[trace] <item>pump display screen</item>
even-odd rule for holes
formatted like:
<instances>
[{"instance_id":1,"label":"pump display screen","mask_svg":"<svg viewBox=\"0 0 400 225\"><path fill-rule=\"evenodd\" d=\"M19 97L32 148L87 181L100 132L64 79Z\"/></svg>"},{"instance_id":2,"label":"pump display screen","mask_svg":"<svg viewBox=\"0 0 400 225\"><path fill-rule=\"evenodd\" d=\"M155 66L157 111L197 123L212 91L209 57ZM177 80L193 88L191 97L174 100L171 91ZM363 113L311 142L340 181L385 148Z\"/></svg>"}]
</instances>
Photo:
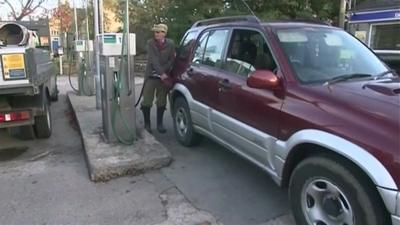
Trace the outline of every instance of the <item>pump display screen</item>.
<instances>
[{"instance_id":1,"label":"pump display screen","mask_svg":"<svg viewBox=\"0 0 400 225\"><path fill-rule=\"evenodd\" d=\"M115 44L117 43L116 36L117 35L104 35L104 43L107 44Z\"/></svg>"},{"instance_id":2,"label":"pump display screen","mask_svg":"<svg viewBox=\"0 0 400 225\"><path fill-rule=\"evenodd\" d=\"M25 68L25 64L24 55L22 54L6 54L8 55L3 55L1 56L2 60L3 72L4 79L22 79L26 78Z\"/></svg>"}]
</instances>

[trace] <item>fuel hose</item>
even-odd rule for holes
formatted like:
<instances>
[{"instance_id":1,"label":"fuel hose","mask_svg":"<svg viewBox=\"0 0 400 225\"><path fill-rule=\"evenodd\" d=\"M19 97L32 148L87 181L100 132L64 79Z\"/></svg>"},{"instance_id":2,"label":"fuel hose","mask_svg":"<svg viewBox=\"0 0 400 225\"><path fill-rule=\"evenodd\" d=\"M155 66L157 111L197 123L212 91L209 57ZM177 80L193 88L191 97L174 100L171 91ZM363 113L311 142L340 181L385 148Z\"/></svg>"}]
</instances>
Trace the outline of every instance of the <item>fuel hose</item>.
<instances>
[{"instance_id":1,"label":"fuel hose","mask_svg":"<svg viewBox=\"0 0 400 225\"><path fill-rule=\"evenodd\" d=\"M123 94L125 89L126 89L126 85L124 85L124 80L129 82L130 76L124 68L124 64L128 65L127 61L129 52L126 46L126 42L129 37L127 31L128 21L126 20L128 11L126 11L124 16L123 25L123 33L121 53L121 58L122 58L118 72L114 76L114 87L113 85L114 91L112 101L111 124L114 135L120 143L127 145L132 145L135 140L135 135L134 128L130 127L128 121L122 113L121 106L121 94ZM116 127L117 117L123 125L125 132L123 132L125 135L118 133ZM124 56L126 51L126 57Z\"/></svg>"},{"instance_id":2,"label":"fuel hose","mask_svg":"<svg viewBox=\"0 0 400 225\"><path fill-rule=\"evenodd\" d=\"M88 96L93 96L88 87L87 75L86 74L87 72L86 61L84 58L80 63L79 68L78 83L82 84L81 86L83 95ZM77 60L73 60L73 51L69 51L68 57L68 77L70 86L73 90L74 92L78 94L80 93L79 88L74 87L74 86L72 83L71 77L72 69L71 71L72 66L76 63Z\"/></svg>"}]
</instances>

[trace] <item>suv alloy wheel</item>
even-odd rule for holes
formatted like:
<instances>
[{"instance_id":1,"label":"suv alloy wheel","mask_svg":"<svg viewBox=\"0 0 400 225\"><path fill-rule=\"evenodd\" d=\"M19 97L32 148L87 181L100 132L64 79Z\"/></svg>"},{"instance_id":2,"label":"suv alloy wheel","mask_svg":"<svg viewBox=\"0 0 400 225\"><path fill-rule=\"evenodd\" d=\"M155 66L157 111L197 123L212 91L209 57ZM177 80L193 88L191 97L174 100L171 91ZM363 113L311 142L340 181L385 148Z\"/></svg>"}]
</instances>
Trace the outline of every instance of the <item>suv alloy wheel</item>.
<instances>
[{"instance_id":1,"label":"suv alloy wheel","mask_svg":"<svg viewBox=\"0 0 400 225\"><path fill-rule=\"evenodd\" d=\"M292 175L290 183L289 192L294 215L299 225L378 225L389 224L384 210L384 206L378 195L371 185L353 170L347 167L338 160L332 160L331 158L320 156L313 156L300 163L295 169Z\"/></svg>"},{"instance_id":2,"label":"suv alloy wheel","mask_svg":"<svg viewBox=\"0 0 400 225\"><path fill-rule=\"evenodd\" d=\"M194 132L193 125L188 105L184 98L180 97L179 97L174 101L173 114L173 121L175 133L177 138L179 142L185 146L192 146L198 143L199 139L199 135L198 134Z\"/></svg>"}]
</instances>

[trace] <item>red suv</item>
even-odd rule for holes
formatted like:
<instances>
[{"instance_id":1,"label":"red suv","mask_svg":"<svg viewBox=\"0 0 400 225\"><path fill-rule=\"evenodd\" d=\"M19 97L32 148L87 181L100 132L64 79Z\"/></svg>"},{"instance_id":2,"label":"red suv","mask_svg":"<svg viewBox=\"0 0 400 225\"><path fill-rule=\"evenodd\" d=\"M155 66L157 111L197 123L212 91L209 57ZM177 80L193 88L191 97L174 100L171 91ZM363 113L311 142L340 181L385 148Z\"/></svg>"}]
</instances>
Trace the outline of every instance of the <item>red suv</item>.
<instances>
[{"instance_id":1,"label":"red suv","mask_svg":"<svg viewBox=\"0 0 400 225\"><path fill-rule=\"evenodd\" d=\"M171 93L171 104L177 140L187 147L198 142L199 135L207 136L265 170L281 186L288 187L294 215L298 225L400 225L400 80L397 74L389 69L374 53L354 37L340 29L319 23L294 21L262 23L254 16L219 18L196 22L185 35L178 50L176 63L172 73L178 80Z\"/></svg>"}]
</instances>

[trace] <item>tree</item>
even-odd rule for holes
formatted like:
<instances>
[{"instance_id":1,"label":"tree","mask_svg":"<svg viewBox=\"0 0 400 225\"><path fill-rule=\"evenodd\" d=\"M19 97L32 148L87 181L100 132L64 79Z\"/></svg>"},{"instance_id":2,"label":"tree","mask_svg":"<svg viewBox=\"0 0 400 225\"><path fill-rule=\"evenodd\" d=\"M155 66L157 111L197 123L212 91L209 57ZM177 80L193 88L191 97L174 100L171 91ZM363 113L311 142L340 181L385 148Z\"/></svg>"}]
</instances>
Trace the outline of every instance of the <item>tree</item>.
<instances>
[{"instance_id":1,"label":"tree","mask_svg":"<svg viewBox=\"0 0 400 225\"><path fill-rule=\"evenodd\" d=\"M117 6L118 0L103 0L103 4L104 8L113 8Z\"/></svg>"},{"instance_id":2,"label":"tree","mask_svg":"<svg viewBox=\"0 0 400 225\"><path fill-rule=\"evenodd\" d=\"M62 33L66 33L70 31L73 23L73 11L69 4L69 2L66 2L66 3L58 5L58 7L54 9L52 16L60 21L60 32Z\"/></svg>"},{"instance_id":3,"label":"tree","mask_svg":"<svg viewBox=\"0 0 400 225\"><path fill-rule=\"evenodd\" d=\"M0 0L0 4L3 4L8 6L11 11L10 14L13 18L14 20L19 21L35 12L38 9L48 0Z\"/></svg>"},{"instance_id":4,"label":"tree","mask_svg":"<svg viewBox=\"0 0 400 225\"><path fill-rule=\"evenodd\" d=\"M243 0L250 6L250 11L242 0L146 0L130 0L130 30L137 33L137 47L138 52L144 52L145 41L153 35L150 29L155 23L166 23L169 27L168 36L177 42L181 39L185 32L194 22L199 20L221 16L246 15L254 14L263 21L277 20L282 19L306 19L319 20L335 24L337 24L339 12L340 0L334 0ZM122 17L125 7L125 0L119 2L119 7L116 7L120 20L123 21ZM358 0L357 3L359 3L366 0Z\"/></svg>"},{"instance_id":5,"label":"tree","mask_svg":"<svg viewBox=\"0 0 400 225\"><path fill-rule=\"evenodd\" d=\"M138 53L142 53L145 52L146 42L152 35L151 28L154 24L165 20L165 15L167 7L170 1L168 0L137 0L135 1L129 1L129 8L130 16L129 21L130 27L130 31L136 33L136 38L137 42L136 44ZM124 22L124 17L125 9L126 5L125 0L121 1L118 1L116 9L119 21Z\"/></svg>"}]
</instances>

